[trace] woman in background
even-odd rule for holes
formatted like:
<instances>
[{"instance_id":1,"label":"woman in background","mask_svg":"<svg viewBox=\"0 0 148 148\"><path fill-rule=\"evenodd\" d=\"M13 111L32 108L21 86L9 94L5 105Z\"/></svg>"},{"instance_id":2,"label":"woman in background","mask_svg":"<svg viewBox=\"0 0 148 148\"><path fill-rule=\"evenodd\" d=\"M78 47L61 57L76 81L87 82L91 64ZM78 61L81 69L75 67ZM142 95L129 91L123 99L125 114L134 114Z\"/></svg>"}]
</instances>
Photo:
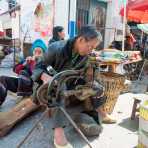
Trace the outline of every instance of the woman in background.
<instances>
[{"instance_id":1,"label":"woman in background","mask_svg":"<svg viewBox=\"0 0 148 148\"><path fill-rule=\"evenodd\" d=\"M64 40L65 36L64 28L61 26L55 26L53 29L53 33L52 31L53 36L52 37L49 41L48 45L52 43L57 41Z\"/></svg>"}]
</instances>

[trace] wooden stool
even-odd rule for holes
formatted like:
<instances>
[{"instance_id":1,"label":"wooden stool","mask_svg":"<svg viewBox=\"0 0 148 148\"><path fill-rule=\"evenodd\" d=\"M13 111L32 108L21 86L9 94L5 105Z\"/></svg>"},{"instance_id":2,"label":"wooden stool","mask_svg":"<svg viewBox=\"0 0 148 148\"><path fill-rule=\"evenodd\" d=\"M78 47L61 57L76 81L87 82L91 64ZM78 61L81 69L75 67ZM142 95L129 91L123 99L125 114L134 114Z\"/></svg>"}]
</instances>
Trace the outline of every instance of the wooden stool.
<instances>
[{"instance_id":1,"label":"wooden stool","mask_svg":"<svg viewBox=\"0 0 148 148\"><path fill-rule=\"evenodd\" d=\"M133 108L132 109L131 120L134 120L136 116L136 112L139 111L139 107L138 106L141 101L140 99L136 98L134 98Z\"/></svg>"}]
</instances>

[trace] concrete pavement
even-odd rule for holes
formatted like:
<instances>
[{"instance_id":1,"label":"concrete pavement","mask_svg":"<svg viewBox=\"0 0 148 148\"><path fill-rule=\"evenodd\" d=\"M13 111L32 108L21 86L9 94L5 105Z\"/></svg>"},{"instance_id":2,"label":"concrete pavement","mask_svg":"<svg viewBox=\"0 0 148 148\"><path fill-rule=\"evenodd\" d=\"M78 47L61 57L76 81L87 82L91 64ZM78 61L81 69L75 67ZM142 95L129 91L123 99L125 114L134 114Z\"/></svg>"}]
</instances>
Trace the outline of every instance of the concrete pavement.
<instances>
[{"instance_id":1,"label":"concrete pavement","mask_svg":"<svg viewBox=\"0 0 148 148\"><path fill-rule=\"evenodd\" d=\"M97 138L92 138L88 140L90 140L93 147L94 148L135 148L138 142L138 120L131 121L130 118L133 102L133 97L138 95L138 97L147 98L148 96L144 94L137 94L127 93L119 96L117 103L114 110L113 115L118 120L117 124L107 125L103 124L104 129L103 130L102 134ZM38 127L35 130L31 135L30 137L22 147L23 148L51 148L53 147L52 142L52 132L53 134L52 125L52 119L50 119L46 117L43 121L39 123ZM0 139L0 148L16 148L18 144L24 137L38 119L42 113L43 112L36 112L16 126L8 135ZM88 147L79 135L73 130L71 126L68 126L65 130L68 138L71 143L73 144L74 148L86 148ZM0 109L0 111L5 111L9 110L12 106L14 106L16 101L16 97L13 96L9 94L6 101ZM0 68L0 75L3 74L14 74L9 71L11 70L6 70L6 68L3 72Z\"/></svg>"}]
</instances>

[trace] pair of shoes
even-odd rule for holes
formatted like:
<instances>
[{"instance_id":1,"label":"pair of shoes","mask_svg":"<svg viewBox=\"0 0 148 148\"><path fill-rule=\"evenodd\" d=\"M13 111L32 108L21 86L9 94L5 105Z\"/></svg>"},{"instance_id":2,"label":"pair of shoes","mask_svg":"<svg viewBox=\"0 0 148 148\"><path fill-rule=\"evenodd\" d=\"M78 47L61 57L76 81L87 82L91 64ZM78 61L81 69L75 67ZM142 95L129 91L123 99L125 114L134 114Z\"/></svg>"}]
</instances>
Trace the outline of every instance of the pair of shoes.
<instances>
[{"instance_id":1,"label":"pair of shoes","mask_svg":"<svg viewBox=\"0 0 148 148\"><path fill-rule=\"evenodd\" d=\"M54 139L54 144L55 148L73 148L73 147L70 143L66 143L68 144L62 146L57 144Z\"/></svg>"},{"instance_id":2,"label":"pair of shoes","mask_svg":"<svg viewBox=\"0 0 148 148\"><path fill-rule=\"evenodd\" d=\"M83 133L85 135L89 137L94 136L99 136L99 135L102 131L102 126L98 125L97 123L93 118L86 114L82 113L81 113L77 115L74 120L75 121L77 125Z\"/></svg>"},{"instance_id":3,"label":"pair of shoes","mask_svg":"<svg viewBox=\"0 0 148 148\"><path fill-rule=\"evenodd\" d=\"M113 124L117 122L116 120L112 118L107 116L108 117L103 118L102 123L107 124Z\"/></svg>"},{"instance_id":4,"label":"pair of shoes","mask_svg":"<svg viewBox=\"0 0 148 148\"><path fill-rule=\"evenodd\" d=\"M79 126L78 126L80 129L84 134L85 135L89 137L94 136L99 136L99 135L102 131L103 128L101 128L103 127L96 124L88 124L82 123L84 124L79 124Z\"/></svg>"}]
</instances>

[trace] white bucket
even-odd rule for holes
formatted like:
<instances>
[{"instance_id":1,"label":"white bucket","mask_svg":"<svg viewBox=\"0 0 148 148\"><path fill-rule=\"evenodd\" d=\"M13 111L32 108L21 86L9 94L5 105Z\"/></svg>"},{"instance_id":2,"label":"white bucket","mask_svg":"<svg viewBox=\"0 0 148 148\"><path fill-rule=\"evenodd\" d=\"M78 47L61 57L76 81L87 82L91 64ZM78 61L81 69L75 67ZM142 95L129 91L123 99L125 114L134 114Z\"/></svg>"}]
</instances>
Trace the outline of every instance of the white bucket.
<instances>
[{"instance_id":1,"label":"white bucket","mask_svg":"<svg viewBox=\"0 0 148 148\"><path fill-rule=\"evenodd\" d=\"M148 120L145 120L141 117L139 117L139 129L141 130L145 130L143 131L148 132Z\"/></svg>"},{"instance_id":2,"label":"white bucket","mask_svg":"<svg viewBox=\"0 0 148 148\"><path fill-rule=\"evenodd\" d=\"M148 132L146 133L145 131L139 130L139 135L138 142L139 140L139 145L141 145L141 147L139 146L138 148L142 148L142 145L145 146L143 148L148 148Z\"/></svg>"}]
</instances>

